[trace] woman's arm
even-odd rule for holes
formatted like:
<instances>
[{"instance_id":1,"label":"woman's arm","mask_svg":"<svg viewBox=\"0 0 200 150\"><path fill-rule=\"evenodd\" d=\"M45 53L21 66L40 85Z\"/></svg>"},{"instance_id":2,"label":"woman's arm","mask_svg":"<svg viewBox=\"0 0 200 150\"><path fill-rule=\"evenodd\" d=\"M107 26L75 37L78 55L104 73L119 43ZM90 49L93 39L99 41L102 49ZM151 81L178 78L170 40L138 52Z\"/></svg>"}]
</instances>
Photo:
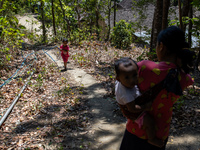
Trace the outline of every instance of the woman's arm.
<instances>
[{"instance_id":1,"label":"woman's arm","mask_svg":"<svg viewBox=\"0 0 200 150\"><path fill-rule=\"evenodd\" d=\"M157 84L153 87L143 93L141 94L143 95L141 95L135 99L135 103L139 105L144 105L149 102L153 102L154 100L161 91L162 90L164 89L163 83L164 85L164 80L162 81L161 82Z\"/></svg>"},{"instance_id":2,"label":"woman's arm","mask_svg":"<svg viewBox=\"0 0 200 150\"><path fill-rule=\"evenodd\" d=\"M133 101L131 102L126 104L126 106L129 112L130 111L132 113L140 113L141 112L150 110L152 103L153 102L149 102L143 105L139 105L135 104L135 101Z\"/></svg>"},{"instance_id":3,"label":"woman's arm","mask_svg":"<svg viewBox=\"0 0 200 150\"><path fill-rule=\"evenodd\" d=\"M164 89L163 86L164 81L162 81L156 85L148 90L146 92L142 93L142 95L138 97L133 101L129 103L128 102L126 106L125 104L125 107L121 105L120 106L121 111L125 117L132 120L136 119L136 113L141 113L143 111L149 111L152 105L153 100L155 99L162 89Z\"/></svg>"}]
</instances>

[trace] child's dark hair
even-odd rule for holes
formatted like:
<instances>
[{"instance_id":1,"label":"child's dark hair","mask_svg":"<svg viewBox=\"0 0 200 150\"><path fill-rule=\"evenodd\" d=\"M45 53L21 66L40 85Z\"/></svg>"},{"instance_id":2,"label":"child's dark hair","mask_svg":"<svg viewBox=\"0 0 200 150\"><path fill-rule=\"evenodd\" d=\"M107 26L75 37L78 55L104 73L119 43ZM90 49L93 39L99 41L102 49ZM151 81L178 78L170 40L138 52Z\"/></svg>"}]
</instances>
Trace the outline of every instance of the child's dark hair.
<instances>
[{"instance_id":1,"label":"child's dark hair","mask_svg":"<svg viewBox=\"0 0 200 150\"><path fill-rule=\"evenodd\" d=\"M132 66L131 61L136 64L136 65L138 69L138 66L136 62L132 59L128 57L124 57L119 59L115 62L115 71L117 76L119 76L120 72L119 65L123 63L125 66L130 66L131 64Z\"/></svg>"},{"instance_id":2,"label":"child's dark hair","mask_svg":"<svg viewBox=\"0 0 200 150\"><path fill-rule=\"evenodd\" d=\"M68 39L67 38L63 38L62 42L68 42Z\"/></svg>"},{"instance_id":3,"label":"child's dark hair","mask_svg":"<svg viewBox=\"0 0 200 150\"><path fill-rule=\"evenodd\" d=\"M185 40L185 33L179 28L175 26L171 26L165 29L160 32L157 39L159 45L162 42L167 48L168 52L171 53L176 54L179 59L180 57L182 64L181 69L183 69L185 73L188 73L193 70L191 70L194 60L196 56L194 52L189 50L189 45ZM185 49L186 47L187 49L187 50Z\"/></svg>"}]
</instances>

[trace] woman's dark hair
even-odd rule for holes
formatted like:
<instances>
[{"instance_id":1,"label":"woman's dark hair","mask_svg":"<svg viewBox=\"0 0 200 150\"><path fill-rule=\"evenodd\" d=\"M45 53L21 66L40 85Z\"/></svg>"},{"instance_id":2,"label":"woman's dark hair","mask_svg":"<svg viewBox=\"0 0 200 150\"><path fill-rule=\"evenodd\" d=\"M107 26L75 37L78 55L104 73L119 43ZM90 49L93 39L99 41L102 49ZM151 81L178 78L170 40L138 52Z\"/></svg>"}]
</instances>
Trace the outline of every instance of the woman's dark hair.
<instances>
[{"instance_id":1,"label":"woman's dark hair","mask_svg":"<svg viewBox=\"0 0 200 150\"><path fill-rule=\"evenodd\" d=\"M119 76L120 72L119 65L123 63L125 66L129 66L132 65L131 61L136 64L136 65L138 69L138 66L136 62L132 59L128 57L124 57L119 59L115 62L115 71L117 76Z\"/></svg>"},{"instance_id":2,"label":"woman's dark hair","mask_svg":"<svg viewBox=\"0 0 200 150\"><path fill-rule=\"evenodd\" d=\"M194 70L194 62L196 58L196 55L194 51L190 51L189 49L185 49L181 50L181 51L178 56L181 60L182 61L182 65L181 68L185 71L183 72L188 73Z\"/></svg>"},{"instance_id":3,"label":"woman's dark hair","mask_svg":"<svg viewBox=\"0 0 200 150\"><path fill-rule=\"evenodd\" d=\"M68 39L67 38L63 38L62 42L68 42Z\"/></svg>"},{"instance_id":4,"label":"woman's dark hair","mask_svg":"<svg viewBox=\"0 0 200 150\"><path fill-rule=\"evenodd\" d=\"M177 57L181 59L182 64L181 68L183 69L185 73L189 73L193 64L195 57L196 57L194 52L191 51L187 48L189 48L189 44L185 41L185 33L179 28L175 26L171 26L165 29L160 32L157 39L159 45L162 41L163 45L165 45L166 46L169 53L173 53L177 55ZM185 49L186 47L187 49L187 50Z\"/></svg>"}]
</instances>

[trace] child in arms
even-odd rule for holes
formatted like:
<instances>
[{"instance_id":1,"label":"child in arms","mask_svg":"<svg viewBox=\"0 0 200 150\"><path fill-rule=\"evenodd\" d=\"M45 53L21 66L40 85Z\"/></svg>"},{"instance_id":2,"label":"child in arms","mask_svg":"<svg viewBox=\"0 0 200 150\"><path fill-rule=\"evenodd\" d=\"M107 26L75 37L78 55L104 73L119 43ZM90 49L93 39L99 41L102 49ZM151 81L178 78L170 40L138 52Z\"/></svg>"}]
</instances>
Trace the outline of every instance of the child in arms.
<instances>
[{"instance_id":1,"label":"child in arms","mask_svg":"<svg viewBox=\"0 0 200 150\"><path fill-rule=\"evenodd\" d=\"M115 62L116 79L115 86L115 91L116 99L120 107L126 107L127 111L134 115L132 115L132 120L136 122L137 123L139 127L144 127L146 131L148 137L148 141L149 143L158 147L162 147L165 143L160 139L156 138L156 128L154 119L148 114L149 113L144 112L150 110L152 102L149 102L143 105L138 105L135 103L135 99L141 95L139 90L137 86L138 80L138 67L136 62L130 58L122 58Z\"/></svg>"}]
</instances>

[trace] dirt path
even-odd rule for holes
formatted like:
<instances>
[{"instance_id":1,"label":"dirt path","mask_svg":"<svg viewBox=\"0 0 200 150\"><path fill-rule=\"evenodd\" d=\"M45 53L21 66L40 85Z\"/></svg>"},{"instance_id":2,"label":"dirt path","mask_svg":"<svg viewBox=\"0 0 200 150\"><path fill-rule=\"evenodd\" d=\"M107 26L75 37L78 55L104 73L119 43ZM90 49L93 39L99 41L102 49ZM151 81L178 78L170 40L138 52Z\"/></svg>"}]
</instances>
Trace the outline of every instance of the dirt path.
<instances>
[{"instance_id":1,"label":"dirt path","mask_svg":"<svg viewBox=\"0 0 200 150\"><path fill-rule=\"evenodd\" d=\"M76 82L84 86L86 97L88 98L88 102L90 110L89 111L92 115L91 126L87 135L88 136L88 140L93 139L95 140L93 141L92 142L91 149L106 150L115 150L119 149L119 145L120 145L124 130L125 130L125 120L123 117L115 115L113 111L116 107L117 106L111 102L113 101L109 98L104 98L104 95L106 95L106 91L105 90L100 83L99 83L90 75L81 69L77 68L75 68L73 64L69 62L67 73L69 73L71 77L73 77ZM57 59L53 52L50 51L49 53L53 58L55 60L59 67L63 68L63 63L62 61Z\"/></svg>"},{"instance_id":2,"label":"dirt path","mask_svg":"<svg viewBox=\"0 0 200 150\"><path fill-rule=\"evenodd\" d=\"M91 114L92 114L91 126L88 130L88 135L87 133L88 140L95 139L91 141L87 141L93 143L90 149L105 150L118 150L122 139L126 121L122 116L118 115L112 111L116 109L116 105L113 104L111 98L103 98L106 92L100 83L97 82L92 76L88 74L80 68L76 68L71 62L68 65L69 68L67 72L77 82L81 85L84 85L86 93L86 97L88 97L89 102L88 102ZM169 139L166 150L200 150L200 132L197 128L185 127L181 128L177 128L172 126L172 128L177 132L172 132ZM59 67L63 67L62 61L57 59L53 52L48 52L56 61ZM194 100L188 100L188 104L193 102L195 105ZM195 100L197 105L199 102L199 100Z\"/></svg>"}]
</instances>

